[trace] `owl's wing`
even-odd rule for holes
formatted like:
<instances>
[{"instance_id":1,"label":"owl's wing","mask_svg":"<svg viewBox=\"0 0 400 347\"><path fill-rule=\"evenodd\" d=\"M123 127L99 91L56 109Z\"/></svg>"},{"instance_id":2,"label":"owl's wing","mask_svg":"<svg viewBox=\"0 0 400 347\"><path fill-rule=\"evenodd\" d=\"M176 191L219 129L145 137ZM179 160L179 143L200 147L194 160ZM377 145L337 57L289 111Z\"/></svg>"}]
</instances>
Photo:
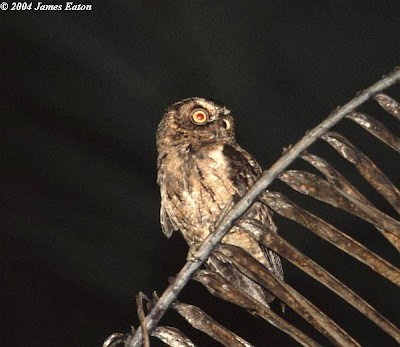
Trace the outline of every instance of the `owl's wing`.
<instances>
[{"instance_id":1,"label":"owl's wing","mask_svg":"<svg viewBox=\"0 0 400 347\"><path fill-rule=\"evenodd\" d=\"M247 191L249 187L251 187L260 175L262 171L260 166L252 156L238 145L224 144L223 152L228 161L230 169L230 178L232 182L234 187L239 195L240 196L244 195Z\"/></svg>"},{"instance_id":2,"label":"owl's wing","mask_svg":"<svg viewBox=\"0 0 400 347\"><path fill-rule=\"evenodd\" d=\"M157 182L160 187L161 200L160 213L160 222L162 230L166 237L169 238L171 237L173 232L178 230L178 229L173 222L169 216L165 204L165 200L168 199L168 195L165 190L164 184L163 184L165 177L165 173L162 167L162 161L167 155L163 155L158 158L157 165L158 171Z\"/></svg>"},{"instance_id":3,"label":"owl's wing","mask_svg":"<svg viewBox=\"0 0 400 347\"><path fill-rule=\"evenodd\" d=\"M255 159L247 152L238 145L225 145L224 152L229 160L231 171L231 179L235 188L240 196L244 195L246 192L254 183L262 173L262 169ZM272 218L272 211L266 206L258 202L256 202L246 215L250 218L262 223L260 229L267 228L276 233L276 227ZM275 274L283 280L283 271L280 258L277 254L265 247L261 247Z\"/></svg>"}]
</instances>

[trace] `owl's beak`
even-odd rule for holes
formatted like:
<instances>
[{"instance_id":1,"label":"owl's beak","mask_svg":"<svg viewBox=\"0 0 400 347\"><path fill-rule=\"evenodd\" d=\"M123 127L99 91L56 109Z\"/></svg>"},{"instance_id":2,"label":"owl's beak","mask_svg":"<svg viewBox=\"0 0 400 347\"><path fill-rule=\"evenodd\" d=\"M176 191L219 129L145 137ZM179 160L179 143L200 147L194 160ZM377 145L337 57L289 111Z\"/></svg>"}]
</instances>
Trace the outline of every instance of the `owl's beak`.
<instances>
[{"instance_id":1,"label":"owl's beak","mask_svg":"<svg viewBox=\"0 0 400 347\"><path fill-rule=\"evenodd\" d=\"M222 119L223 122L226 130L229 130L231 127L231 122L228 120L224 118L225 119Z\"/></svg>"}]
</instances>

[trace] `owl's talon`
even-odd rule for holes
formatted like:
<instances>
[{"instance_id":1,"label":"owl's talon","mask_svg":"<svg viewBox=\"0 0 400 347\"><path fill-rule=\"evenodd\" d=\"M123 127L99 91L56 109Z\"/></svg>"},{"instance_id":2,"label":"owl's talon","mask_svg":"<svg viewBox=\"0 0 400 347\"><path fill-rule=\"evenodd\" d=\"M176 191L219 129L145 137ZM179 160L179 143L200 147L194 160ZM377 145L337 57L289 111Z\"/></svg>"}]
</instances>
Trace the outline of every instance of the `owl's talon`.
<instances>
[{"instance_id":1,"label":"owl's talon","mask_svg":"<svg viewBox=\"0 0 400 347\"><path fill-rule=\"evenodd\" d=\"M191 248L190 246L187 257L187 261L193 262L197 262L201 259L200 258L201 253L199 251L199 247L193 246Z\"/></svg>"},{"instance_id":2,"label":"owl's talon","mask_svg":"<svg viewBox=\"0 0 400 347\"><path fill-rule=\"evenodd\" d=\"M192 245L189 249L187 257L187 261L194 262L199 262L201 257L202 253L201 249L203 244L208 242L213 236L214 231L213 229L212 233L207 236L200 245L194 246L196 245Z\"/></svg>"}]
</instances>

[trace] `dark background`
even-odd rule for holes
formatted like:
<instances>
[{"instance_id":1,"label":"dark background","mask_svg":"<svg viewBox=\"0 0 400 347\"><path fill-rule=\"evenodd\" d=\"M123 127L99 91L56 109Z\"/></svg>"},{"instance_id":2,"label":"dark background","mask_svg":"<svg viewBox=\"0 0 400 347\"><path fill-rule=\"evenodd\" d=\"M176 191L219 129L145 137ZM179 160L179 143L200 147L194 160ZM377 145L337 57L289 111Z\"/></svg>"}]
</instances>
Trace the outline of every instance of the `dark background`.
<instances>
[{"instance_id":1,"label":"dark background","mask_svg":"<svg viewBox=\"0 0 400 347\"><path fill-rule=\"evenodd\" d=\"M400 64L400 3L396 1L357 2L351 1L262 1L251 3L224 1L96 1L89 12L0 11L1 49L1 134L0 138L1 240L1 345L6 346L100 346L108 335L116 331L126 332L138 323L133 296L140 291L162 293L169 280L185 262L187 248L178 234L167 241L159 227L159 194L156 179L155 131L164 109L173 102L189 96L203 96L218 100L231 109L235 117L238 140L266 168L279 158L283 147L295 142L337 106L342 104ZM398 292L387 281L298 226L276 217L281 234L334 273L396 323L400 322ZM395 342L356 311L285 262L286 279L329 314L365 346L394 346ZM244 311L213 298L198 284L191 282L181 295L182 301L198 304L215 318L258 346L296 346L295 342L257 318L246 318ZM387 259L399 265L398 256L371 227L346 214L338 214L301 196L297 201L333 221ZM340 128L379 164L395 183L400 184L398 156L345 120ZM314 152L323 151L367 192L367 196L386 211L393 213L385 202L364 184L362 179L326 145L317 142ZM211 340L192 329L172 311L161 322L180 327L201 346L213 346ZM288 309L286 318L297 324L325 345L330 344ZM369 112L380 116L396 134L400 133L399 124L371 104ZM400 89L397 85L388 93L400 100ZM274 183L273 188L288 191L282 184Z\"/></svg>"}]
</instances>

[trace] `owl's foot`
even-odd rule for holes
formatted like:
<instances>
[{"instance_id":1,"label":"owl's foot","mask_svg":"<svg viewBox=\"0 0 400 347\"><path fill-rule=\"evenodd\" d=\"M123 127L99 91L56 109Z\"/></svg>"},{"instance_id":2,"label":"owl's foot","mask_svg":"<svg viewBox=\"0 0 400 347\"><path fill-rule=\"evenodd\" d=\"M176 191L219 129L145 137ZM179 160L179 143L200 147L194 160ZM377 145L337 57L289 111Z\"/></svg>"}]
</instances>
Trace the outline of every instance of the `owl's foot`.
<instances>
[{"instance_id":1,"label":"owl's foot","mask_svg":"<svg viewBox=\"0 0 400 347\"><path fill-rule=\"evenodd\" d=\"M187 261L194 262L198 262L202 260L203 249L203 245L209 242L210 239L213 238L214 234L214 231L212 231L200 244L192 245L190 246L187 257Z\"/></svg>"},{"instance_id":2,"label":"owl's foot","mask_svg":"<svg viewBox=\"0 0 400 347\"><path fill-rule=\"evenodd\" d=\"M191 247L190 247L188 252L186 260L190 262L195 262L199 261L198 254L198 247L193 246Z\"/></svg>"},{"instance_id":3,"label":"owl's foot","mask_svg":"<svg viewBox=\"0 0 400 347\"><path fill-rule=\"evenodd\" d=\"M198 245L194 246L194 245L190 247L188 253L187 257L187 261L194 262L198 262L202 259L200 258L202 253L201 250L201 245L202 245L201 243L199 247ZM210 236L205 239L206 241Z\"/></svg>"}]
</instances>

